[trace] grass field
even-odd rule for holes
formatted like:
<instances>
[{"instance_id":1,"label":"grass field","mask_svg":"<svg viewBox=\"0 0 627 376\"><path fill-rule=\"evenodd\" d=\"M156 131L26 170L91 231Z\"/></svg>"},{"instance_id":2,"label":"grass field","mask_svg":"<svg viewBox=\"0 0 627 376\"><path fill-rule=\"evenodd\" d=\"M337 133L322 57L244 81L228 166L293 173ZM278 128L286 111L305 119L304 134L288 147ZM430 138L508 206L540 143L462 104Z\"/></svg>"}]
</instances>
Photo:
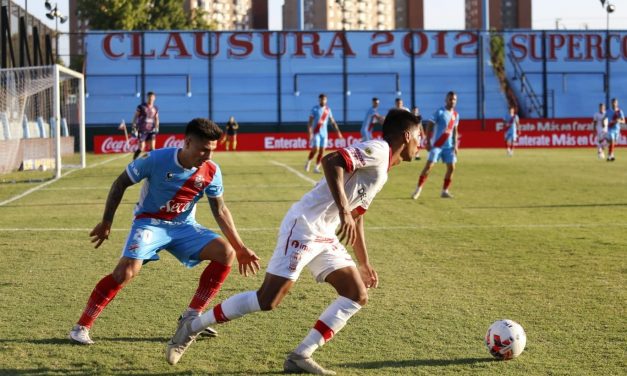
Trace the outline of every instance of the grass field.
<instances>
[{"instance_id":1,"label":"grass field","mask_svg":"<svg viewBox=\"0 0 627 376\"><path fill-rule=\"evenodd\" d=\"M423 161L397 166L366 215L366 234L372 262L381 279L380 289L370 290L370 303L329 343L315 354L319 363L346 375L624 375L627 371L627 283L627 153L619 148L614 164L597 160L593 149L567 150L518 150L512 159L502 150L463 150L452 187L455 200L439 199L444 167L436 166L418 201L409 200ZM0 205L0 374L35 375L131 374L136 375L181 375L200 374L245 375L281 373L284 356L297 345L335 295L329 286L316 284L306 271L281 307L273 313L258 313L219 327L220 337L196 342L177 366L169 366L163 358L165 344L174 331L177 317L191 299L202 267L188 270L163 251L161 261L147 265L137 279L123 290L102 314L91 332L96 344L90 347L71 345L65 336L80 314L95 283L115 266L132 219L132 210L140 185L132 187L126 194L116 216L113 235L98 251L91 248L87 232L99 221L110 184L131 158L89 155L89 165L100 165L74 172L19 199ZM264 267L271 256L278 227L287 208L313 185L284 166L301 171L306 152L252 153L217 153L215 159L222 167L226 190L225 199L245 240L262 258ZM519 322L528 333L527 349L518 359L506 362L493 361L482 341L490 322L505 317ZM264 275L245 278L232 273L216 302L234 293L258 288ZM0 203L42 183L20 183L22 174L1 177ZM211 228L216 227L205 200L201 202L196 219Z\"/></svg>"}]
</instances>

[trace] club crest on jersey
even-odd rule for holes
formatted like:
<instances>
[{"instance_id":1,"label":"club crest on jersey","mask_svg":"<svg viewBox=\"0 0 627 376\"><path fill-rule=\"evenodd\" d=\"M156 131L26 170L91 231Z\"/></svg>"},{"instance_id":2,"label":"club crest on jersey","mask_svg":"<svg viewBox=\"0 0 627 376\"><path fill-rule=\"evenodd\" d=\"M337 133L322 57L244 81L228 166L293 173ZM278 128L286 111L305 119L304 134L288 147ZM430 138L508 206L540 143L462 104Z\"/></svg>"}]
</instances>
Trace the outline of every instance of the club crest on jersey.
<instances>
[{"instance_id":1,"label":"club crest on jersey","mask_svg":"<svg viewBox=\"0 0 627 376\"><path fill-rule=\"evenodd\" d=\"M204 183L204 178L203 176L199 174L200 175L196 175L194 182L194 184L195 188L200 189L203 187Z\"/></svg>"},{"instance_id":2,"label":"club crest on jersey","mask_svg":"<svg viewBox=\"0 0 627 376\"><path fill-rule=\"evenodd\" d=\"M173 177L173 173L171 172L167 172L166 175L166 181L171 181Z\"/></svg>"},{"instance_id":3,"label":"club crest on jersey","mask_svg":"<svg viewBox=\"0 0 627 376\"><path fill-rule=\"evenodd\" d=\"M364 150L367 155L372 155L372 149L370 147L366 147Z\"/></svg>"}]
</instances>

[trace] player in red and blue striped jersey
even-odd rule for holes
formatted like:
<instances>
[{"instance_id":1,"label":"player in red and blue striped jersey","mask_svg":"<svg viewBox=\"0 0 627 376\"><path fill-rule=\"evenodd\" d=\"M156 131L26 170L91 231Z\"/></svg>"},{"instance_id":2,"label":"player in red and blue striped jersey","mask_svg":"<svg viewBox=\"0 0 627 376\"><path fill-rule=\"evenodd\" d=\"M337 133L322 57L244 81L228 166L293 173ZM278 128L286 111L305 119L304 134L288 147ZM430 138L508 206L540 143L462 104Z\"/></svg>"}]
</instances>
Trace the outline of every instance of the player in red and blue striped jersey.
<instances>
[{"instance_id":1,"label":"player in red and blue striped jersey","mask_svg":"<svg viewBox=\"0 0 627 376\"><path fill-rule=\"evenodd\" d=\"M240 274L254 273L259 270L258 258L254 252L245 246L238 233L229 210L224 202L221 169L210 158L223 132L216 124L206 119L194 119L186 126L184 147L155 150L129 164L125 171L114 181L108 196L102 220L90 233L96 249L109 237L114 215L126 189L130 186L144 180L139 199L134 211L135 217L120 259L113 272L99 281L91 295L81 317L70 333L70 339L81 344L93 344L88 332L98 316L119 291L135 277L146 262L159 260L158 252L164 249L176 257L181 263L190 268L206 260L211 261L201 275L197 290L188 307L179 320L180 325L198 316L220 289L223 282L229 274L232 262L237 258ZM214 217L227 241L195 221L195 204L206 194Z\"/></svg>"},{"instance_id":2,"label":"player in red and blue striped jersey","mask_svg":"<svg viewBox=\"0 0 627 376\"><path fill-rule=\"evenodd\" d=\"M441 160L447 165L447 171L445 175L441 197L446 198L454 197L449 193L449 189L457 160L458 144L458 133L459 115L455 109L457 101L457 96L455 92L451 91L446 94L445 106L437 110L429 122L426 148L429 152L428 160L420 175L416 189L412 195L412 199L417 199L420 195L423 187L434 164Z\"/></svg>"},{"instance_id":3,"label":"player in red and blue striped jersey","mask_svg":"<svg viewBox=\"0 0 627 376\"><path fill-rule=\"evenodd\" d=\"M612 98L610 108L607 112L608 124L607 139L609 143L608 150L608 156L607 161L615 161L614 150L618 141L619 141L620 137L621 126L625 125L625 117L624 113L618 106L618 98Z\"/></svg>"},{"instance_id":4,"label":"player in red and blue striped jersey","mask_svg":"<svg viewBox=\"0 0 627 376\"><path fill-rule=\"evenodd\" d=\"M504 137L506 142L507 152L508 156L513 156L514 148L516 141L518 137L519 119L518 115L516 113L516 109L514 106L510 106L508 115L504 119L505 126L503 131L505 132Z\"/></svg>"},{"instance_id":5,"label":"player in red and blue striped jersey","mask_svg":"<svg viewBox=\"0 0 627 376\"><path fill-rule=\"evenodd\" d=\"M307 127L310 144L311 149L305 167L305 171L309 171L313 159L317 152L315 170L313 171L320 174L320 163L328 141L328 125L329 120L338 134L338 138L343 138L338 125L333 117L331 109L327 106L327 96L324 94L319 94L319 104L313 107L310 114Z\"/></svg>"},{"instance_id":6,"label":"player in red and blue striped jersey","mask_svg":"<svg viewBox=\"0 0 627 376\"><path fill-rule=\"evenodd\" d=\"M384 117L379 114L378 109L380 101L375 96L372 100L372 107L368 109L360 131L361 135L361 141L367 141L373 139L373 129L376 124L383 124Z\"/></svg>"}]
</instances>

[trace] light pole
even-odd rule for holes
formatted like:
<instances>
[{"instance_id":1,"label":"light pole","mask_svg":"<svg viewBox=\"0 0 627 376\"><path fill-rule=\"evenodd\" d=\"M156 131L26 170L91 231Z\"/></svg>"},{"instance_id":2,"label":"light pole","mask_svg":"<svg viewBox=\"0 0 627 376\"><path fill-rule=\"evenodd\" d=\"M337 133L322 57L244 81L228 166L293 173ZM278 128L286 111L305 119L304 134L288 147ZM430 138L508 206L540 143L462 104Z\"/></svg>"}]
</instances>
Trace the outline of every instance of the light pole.
<instances>
[{"instance_id":1,"label":"light pole","mask_svg":"<svg viewBox=\"0 0 627 376\"><path fill-rule=\"evenodd\" d=\"M606 10L606 24L605 47L605 86L605 102L607 106L609 106L610 92L610 46L609 23L609 19L610 13L612 13L616 10L616 6L608 1L604 0L600 0L601 4Z\"/></svg>"},{"instance_id":2,"label":"light pole","mask_svg":"<svg viewBox=\"0 0 627 376\"><path fill-rule=\"evenodd\" d=\"M343 127L347 127L348 105L348 95L350 95L348 88L348 78L346 48L347 41L346 30L346 0L336 0L336 3L340 5L341 9L342 24L343 46L342 58L343 98Z\"/></svg>"},{"instance_id":3,"label":"light pole","mask_svg":"<svg viewBox=\"0 0 627 376\"><path fill-rule=\"evenodd\" d=\"M59 61L59 39L58 26L59 22L64 23L68 20L68 16L63 15L58 9L57 3L56 2L53 8L50 1L46 0L45 7L48 11L48 13L46 13L46 17L51 20L55 20L55 44L57 59L55 60Z\"/></svg>"}]
</instances>

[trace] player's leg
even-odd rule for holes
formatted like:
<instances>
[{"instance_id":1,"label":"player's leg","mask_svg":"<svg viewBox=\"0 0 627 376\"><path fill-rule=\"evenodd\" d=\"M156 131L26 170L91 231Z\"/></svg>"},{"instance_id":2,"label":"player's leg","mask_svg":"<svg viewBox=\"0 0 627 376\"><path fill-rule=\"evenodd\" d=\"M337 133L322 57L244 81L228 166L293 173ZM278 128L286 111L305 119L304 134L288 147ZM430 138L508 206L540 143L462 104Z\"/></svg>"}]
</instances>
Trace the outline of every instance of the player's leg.
<instances>
[{"instance_id":1,"label":"player's leg","mask_svg":"<svg viewBox=\"0 0 627 376\"><path fill-rule=\"evenodd\" d=\"M607 161L613 161L615 160L614 153L616 137L615 138L614 132L610 132L612 133L609 133L608 142L609 142L608 149L608 154Z\"/></svg>"},{"instance_id":2,"label":"player's leg","mask_svg":"<svg viewBox=\"0 0 627 376\"><path fill-rule=\"evenodd\" d=\"M453 175L455 170L455 161L449 161L451 162L447 162L447 170L445 174L442 191L441 196L443 198L452 198L453 196L449 193L449 188L451 184Z\"/></svg>"},{"instance_id":3,"label":"player's leg","mask_svg":"<svg viewBox=\"0 0 627 376\"><path fill-rule=\"evenodd\" d=\"M433 153L433 148L429 153L428 159L423 169L422 170L417 183L417 187L411 197L413 200L417 199L420 195L423 187L434 164L437 159L437 153Z\"/></svg>"},{"instance_id":4,"label":"player's leg","mask_svg":"<svg viewBox=\"0 0 627 376\"><path fill-rule=\"evenodd\" d=\"M597 134L596 139L598 159L603 159L605 158L604 151L604 147L605 135L601 132L597 132Z\"/></svg>"},{"instance_id":5,"label":"player's leg","mask_svg":"<svg viewBox=\"0 0 627 376\"><path fill-rule=\"evenodd\" d=\"M100 280L94 288L91 294L80 318L70 332L69 338L73 341L80 344L94 344L89 335L89 331L94 322L107 305L112 301L119 291L135 277L140 271L142 264L142 260L138 260L125 257L121 257L113 272Z\"/></svg>"},{"instance_id":6,"label":"player's leg","mask_svg":"<svg viewBox=\"0 0 627 376\"><path fill-rule=\"evenodd\" d=\"M152 151L156 150L156 133L151 133L150 138L151 147L150 151Z\"/></svg>"},{"instance_id":7,"label":"player's leg","mask_svg":"<svg viewBox=\"0 0 627 376\"><path fill-rule=\"evenodd\" d=\"M284 364L285 371L290 372L305 371L311 373L332 375L336 373L325 369L313 360L312 356L315 351L329 341L346 325L347 321L367 303L368 297L367 290L354 264L331 272L324 280L335 288L339 296L331 303L319 317L314 326L293 352L289 354Z\"/></svg>"},{"instance_id":8,"label":"player's leg","mask_svg":"<svg viewBox=\"0 0 627 376\"><path fill-rule=\"evenodd\" d=\"M318 135L314 135L311 141L311 148L308 154L307 161L304 168L306 172L309 172L311 164L311 162L313 159L318 149L318 146L317 141Z\"/></svg>"},{"instance_id":9,"label":"player's leg","mask_svg":"<svg viewBox=\"0 0 627 376\"><path fill-rule=\"evenodd\" d=\"M145 140L144 135L145 134L141 133L139 135L139 142L138 149L134 152L133 159L134 160L138 158L140 154L144 151L145 147Z\"/></svg>"},{"instance_id":10,"label":"player's leg","mask_svg":"<svg viewBox=\"0 0 627 376\"><path fill-rule=\"evenodd\" d=\"M237 147L237 136L238 135L234 134L232 136L232 150L235 151Z\"/></svg>"},{"instance_id":11,"label":"player's leg","mask_svg":"<svg viewBox=\"0 0 627 376\"><path fill-rule=\"evenodd\" d=\"M316 164L314 170L315 173L321 173L321 160L324 154L325 150L326 139L324 139L322 145L318 149L316 160Z\"/></svg>"}]
</instances>

